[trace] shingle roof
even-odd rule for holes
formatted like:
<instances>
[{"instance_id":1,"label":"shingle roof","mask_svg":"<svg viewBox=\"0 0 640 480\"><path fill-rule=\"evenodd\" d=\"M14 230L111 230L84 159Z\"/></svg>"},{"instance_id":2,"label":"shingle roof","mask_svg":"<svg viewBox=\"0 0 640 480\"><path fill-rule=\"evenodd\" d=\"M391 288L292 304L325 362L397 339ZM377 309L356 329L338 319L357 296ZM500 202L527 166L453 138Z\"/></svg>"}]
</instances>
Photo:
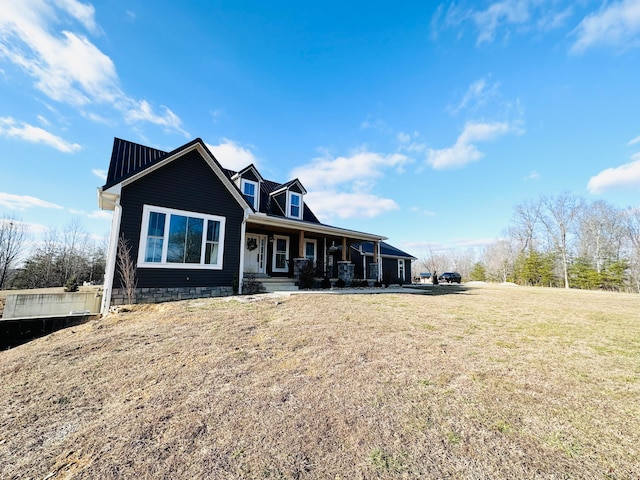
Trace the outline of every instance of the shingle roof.
<instances>
[{"instance_id":1,"label":"shingle roof","mask_svg":"<svg viewBox=\"0 0 640 480\"><path fill-rule=\"evenodd\" d=\"M415 257L385 242L380 242L380 251L381 255L394 257L415 258ZM351 245L353 249L359 250L361 246L363 253L373 255L373 242L362 242Z\"/></svg>"}]
</instances>

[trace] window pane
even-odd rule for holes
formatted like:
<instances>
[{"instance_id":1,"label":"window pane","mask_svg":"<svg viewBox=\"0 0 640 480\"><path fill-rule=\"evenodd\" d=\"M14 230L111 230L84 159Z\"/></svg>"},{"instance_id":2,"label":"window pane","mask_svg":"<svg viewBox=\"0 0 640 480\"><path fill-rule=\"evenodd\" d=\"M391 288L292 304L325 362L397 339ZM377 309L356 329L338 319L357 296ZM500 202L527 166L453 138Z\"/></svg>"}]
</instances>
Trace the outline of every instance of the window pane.
<instances>
[{"instance_id":1,"label":"window pane","mask_svg":"<svg viewBox=\"0 0 640 480\"><path fill-rule=\"evenodd\" d=\"M187 223L186 247L185 256L185 263L200 263L201 259L201 254L203 230L204 220L200 218L193 218L189 217Z\"/></svg>"},{"instance_id":2,"label":"window pane","mask_svg":"<svg viewBox=\"0 0 640 480\"><path fill-rule=\"evenodd\" d=\"M300 215L300 195L295 194L291 194L290 199L291 204L290 215L293 217L299 217Z\"/></svg>"},{"instance_id":3,"label":"window pane","mask_svg":"<svg viewBox=\"0 0 640 480\"><path fill-rule=\"evenodd\" d=\"M275 267L279 269L283 269L286 268L286 255L287 254L278 252L276 255L276 263Z\"/></svg>"},{"instance_id":4,"label":"window pane","mask_svg":"<svg viewBox=\"0 0 640 480\"><path fill-rule=\"evenodd\" d=\"M255 207L255 203L256 191L255 185L251 183L245 182L243 185L243 192L245 197L250 204L251 205Z\"/></svg>"},{"instance_id":5,"label":"window pane","mask_svg":"<svg viewBox=\"0 0 640 480\"><path fill-rule=\"evenodd\" d=\"M219 240L220 222L216 221L213 221L209 220L208 222L207 235L207 241L218 242Z\"/></svg>"},{"instance_id":6,"label":"window pane","mask_svg":"<svg viewBox=\"0 0 640 480\"><path fill-rule=\"evenodd\" d=\"M147 240L145 262L161 262L163 239L159 238L148 237Z\"/></svg>"},{"instance_id":7,"label":"window pane","mask_svg":"<svg viewBox=\"0 0 640 480\"><path fill-rule=\"evenodd\" d=\"M209 241L206 245L205 258L205 263L214 265L218 264L218 243L209 243Z\"/></svg>"},{"instance_id":8,"label":"window pane","mask_svg":"<svg viewBox=\"0 0 640 480\"><path fill-rule=\"evenodd\" d=\"M161 213L154 212L150 212L149 218L148 235L151 236L157 236L161 237L164 236L165 214Z\"/></svg>"},{"instance_id":9,"label":"window pane","mask_svg":"<svg viewBox=\"0 0 640 480\"><path fill-rule=\"evenodd\" d=\"M184 257L187 226L187 216L171 215L170 220L169 240L168 245L167 262L176 263L184 263Z\"/></svg>"},{"instance_id":10,"label":"window pane","mask_svg":"<svg viewBox=\"0 0 640 480\"><path fill-rule=\"evenodd\" d=\"M305 252L305 257L308 259L314 259L315 255L315 243L309 242L306 243Z\"/></svg>"}]
</instances>

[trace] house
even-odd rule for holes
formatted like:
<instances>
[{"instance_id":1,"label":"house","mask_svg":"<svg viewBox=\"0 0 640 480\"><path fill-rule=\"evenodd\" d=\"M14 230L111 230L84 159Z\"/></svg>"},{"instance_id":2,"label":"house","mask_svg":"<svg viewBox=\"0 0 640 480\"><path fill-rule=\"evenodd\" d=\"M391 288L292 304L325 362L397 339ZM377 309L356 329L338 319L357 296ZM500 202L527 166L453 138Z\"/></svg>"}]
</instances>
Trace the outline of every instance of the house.
<instances>
[{"instance_id":1,"label":"house","mask_svg":"<svg viewBox=\"0 0 640 480\"><path fill-rule=\"evenodd\" d=\"M282 184L264 179L255 166L251 165L237 172L224 169L199 137L169 153L115 137L106 183L98 191L99 208L114 211L107 260L102 311L107 311L111 303L124 303L124 288L117 262L118 239L126 240L136 271L135 299L141 303L232 294L234 284L241 294L244 278L249 274L260 278L279 277L296 278L301 267L311 262L326 275L350 282L355 270L352 255L360 265L368 261L367 278L382 279L380 248L386 237L322 224L305 202L306 189L297 178ZM353 245L366 245L370 252L363 260L355 252Z\"/></svg>"},{"instance_id":2,"label":"house","mask_svg":"<svg viewBox=\"0 0 640 480\"><path fill-rule=\"evenodd\" d=\"M374 256L377 254L380 260L381 270L380 269L382 279L391 283L412 283L411 263L417 259L415 257L386 243L387 242L380 241L377 252L374 242L361 242L351 244L352 253L351 258L354 265L354 274L355 278L371 278L370 273L367 269L374 261Z\"/></svg>"}]
</instances>

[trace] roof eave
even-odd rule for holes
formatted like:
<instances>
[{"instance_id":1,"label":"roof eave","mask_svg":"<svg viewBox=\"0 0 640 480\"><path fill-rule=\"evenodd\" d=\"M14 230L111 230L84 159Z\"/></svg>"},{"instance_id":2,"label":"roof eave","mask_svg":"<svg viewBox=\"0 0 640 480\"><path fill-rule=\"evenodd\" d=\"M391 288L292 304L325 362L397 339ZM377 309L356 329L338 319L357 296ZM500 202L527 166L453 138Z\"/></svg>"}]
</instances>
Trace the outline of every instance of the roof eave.
<instances>
[{"instance_id":1,"label":"roof eave","mask_svg":"<svg viewBox=\"0 0 640 480\"><path fill-rule=\"evenodd\" d=\"M121 184L117 184L112 186L105 190L101 187L97 188L98 201L98 205L100 209L105 210L115 210L115 206L118 204L121 192Z\"/></svg>"},{"instance_id":2,"label":"roof eave","mask_svg":"<svg viewBox=\"0 0 640 480\"><path fill-rule=\"evenodd\" d=\"M289 219L287 218L275 217L262 214L250 214L248 220L249 222L267 226L274 226L288 228L310 232L331 235L341 236L360 240L373 241L382 241L388 238L380 235L356 231L322 224Z\"/></svg>"}]
</instances>

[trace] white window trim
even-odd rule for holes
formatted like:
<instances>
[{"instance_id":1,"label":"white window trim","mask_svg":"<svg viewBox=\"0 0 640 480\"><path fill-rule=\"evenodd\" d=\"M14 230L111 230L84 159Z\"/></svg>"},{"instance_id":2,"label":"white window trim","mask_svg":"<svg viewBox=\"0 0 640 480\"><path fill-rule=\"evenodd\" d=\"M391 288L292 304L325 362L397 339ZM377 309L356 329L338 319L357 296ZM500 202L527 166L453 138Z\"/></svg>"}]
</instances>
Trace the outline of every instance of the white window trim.
<instances>
[{"instance_id":1,"label":"white window trim","mask_svg":"<svg viewBox=\"0 0 640 480\"><path fill-rule=\"evenodd\" d=\"M302 193L293 192L288 190L287 193L287 210L286 208L287 217L291 218L302 219L303 217L304 205L304 201ZM291 205L292 207L291 198L294 194L300 198L299 211L299 215L295 216L291 215Z\"/></svg>"},{"instance_id":2,"label":"white window trim","mask_svg":"<svg viewBox=\"0 0 640 480\"><path fill-rule=\"evenodd\" d=\"M255 193L253 205L254 210L258 211L259 209L260 191L260 187L259 183L254 181L242 178L240 184L241 193L245 199L244 186L246 183L254 185L255 189Z\"/></svg>"},{"instance_id":3,"label":"white window trim","mask_svg":"<svg viewBox=\"0 0 640 480\"><path fill-rule=\"evenodd\" d=\"M398 278L404 282L405 280L406 273L405 272L405 263L404 259L398 259Z\"/></svg>"},{"instance_id":4,"label":"white window trim","mask_svg":"<svg viewBox=\"0 0 640 480\"><path fill-rule=\"evenodd\" d=\"M220 216L147 205L143 205L143 211L137 263L137 268L157 268L180 269L188 269L223 270L226 218ZM177 215L203 219L204 221L203 234L201 252L201 263L174 263L166 262L168 247L168 237L170 221L170 215ZM146 262L145 258L148 235L148 229L149 217L151 212L160 213L165 214L165 223L161 262ZM211 220L220 223L218 247L218 262L215 264L209 264L203 263L206 250L206 237L207 221Z\"/></svg>"},{"instance_id":5,"label":"white window trim","mask_svg":"<svg viewBox=\"0 0 640 480\"><path fill-rule=\"evenodd\" d=\"M272 256L272 272L288 272L289 270L287 263L289 259L290 239L288 236L284 236L274 235L273 249ZM285 268L276 268L276 260L277 248L276 250L277 243L277 239L283 239L286 241Z\"/></svg>"}]
</instances>

